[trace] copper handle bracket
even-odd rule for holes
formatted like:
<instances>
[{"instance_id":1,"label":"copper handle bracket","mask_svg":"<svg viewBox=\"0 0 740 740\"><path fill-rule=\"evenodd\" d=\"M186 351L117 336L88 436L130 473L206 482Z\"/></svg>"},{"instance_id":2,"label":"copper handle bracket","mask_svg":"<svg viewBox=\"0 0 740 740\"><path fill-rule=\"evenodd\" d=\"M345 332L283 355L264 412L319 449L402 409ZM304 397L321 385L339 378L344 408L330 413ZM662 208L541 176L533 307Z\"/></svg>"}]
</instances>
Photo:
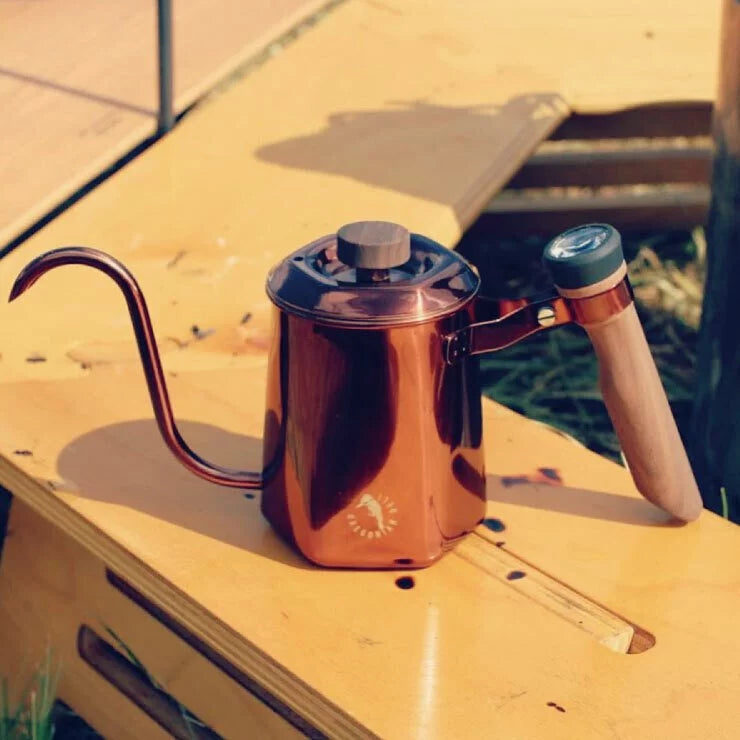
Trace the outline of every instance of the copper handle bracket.
<instances>
[{"instance_id":1,"label":"copper handle bracket","mask_svg":"<svg viewBox=\"0 0 740 740\"><path fill-rule=\"evenodd\" d=\"M634 301L629 281L625 278L612 288L596 295L582 298L565 298L555 291L546 295L526 300L515 309L495 318L473 323L447 335L443 340L442 349L445 362L452 365L467 357L505 348L535 333L571 323L583 326L602 323L619 314ZM491 311L508 303L491 301Z\"/></svg>"}]
</instances>

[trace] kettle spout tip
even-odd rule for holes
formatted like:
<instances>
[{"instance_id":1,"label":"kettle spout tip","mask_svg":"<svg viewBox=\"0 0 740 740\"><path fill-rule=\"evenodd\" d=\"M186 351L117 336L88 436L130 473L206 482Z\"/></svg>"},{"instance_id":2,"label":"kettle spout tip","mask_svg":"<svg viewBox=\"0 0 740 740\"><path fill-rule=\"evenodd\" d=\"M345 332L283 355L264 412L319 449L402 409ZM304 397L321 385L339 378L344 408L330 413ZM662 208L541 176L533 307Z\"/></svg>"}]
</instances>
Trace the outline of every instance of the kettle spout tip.
<instances>
[{"instance_id":1,"label":"kettle spout tip","mask_svg":"<svg viewBox=\"0 0 740 740\"><path fill-rule=\"evenodd\" d=\"M8 303L10 303L17 299L29 286L19 276L14 283L11 289L10 293L8 297Z\"/></svg>"}]
</instances>

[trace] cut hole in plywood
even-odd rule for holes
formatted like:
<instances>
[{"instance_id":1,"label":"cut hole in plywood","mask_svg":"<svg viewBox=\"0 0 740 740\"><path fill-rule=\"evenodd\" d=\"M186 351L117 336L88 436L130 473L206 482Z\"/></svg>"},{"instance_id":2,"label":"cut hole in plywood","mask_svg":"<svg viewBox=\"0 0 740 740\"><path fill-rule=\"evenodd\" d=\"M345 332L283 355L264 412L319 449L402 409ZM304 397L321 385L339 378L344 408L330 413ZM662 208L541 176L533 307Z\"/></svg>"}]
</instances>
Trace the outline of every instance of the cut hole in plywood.
<instances>
[{"instance_id":1,"label":"cut hole in plywood","mask_svg":"<svg viewBox=\"0 0 740 740\"><path fill-rule=\"evenodd\" d=\"M559 616L609 649L622 654L633 654L643 652L655 644L655 637L646 630L637 626L504 549L502 545L489 539L486 530L482 528L458 545L454 553L500 581L545 609Z\"/></svg>"},{"instance_id":2,"label":"cut hole in plywood","mask_svg":"<svg viewBox=\"0 0 740 740\"><path fill-rule=\"evenodd\" d=\"M177 738L188 738L192 740L217 740L222 737L209 728L178 702L157 686L142 665L123 655L86 624L79 627L77 643L80 657L110 683L172 735Z\"/></svg>"}]
</instances>

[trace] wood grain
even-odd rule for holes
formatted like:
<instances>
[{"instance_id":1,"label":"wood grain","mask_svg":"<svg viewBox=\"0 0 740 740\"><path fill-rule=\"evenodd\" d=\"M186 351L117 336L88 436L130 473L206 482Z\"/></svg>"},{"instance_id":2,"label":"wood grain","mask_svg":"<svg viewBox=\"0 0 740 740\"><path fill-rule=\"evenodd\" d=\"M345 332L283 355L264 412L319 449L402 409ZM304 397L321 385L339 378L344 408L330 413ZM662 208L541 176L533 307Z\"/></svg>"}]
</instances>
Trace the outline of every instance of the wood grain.
<instances>
[{"instance_id":1,"label":"wood grain","mask_svg":"<svg viewBox=\"0 0 740 740\"><path fill-rule=\"evenodd\" d=\"M633 303L618 315L605 322L584 325L599 360L599 384L608 411L638 489L650 500L684 521L694 520L702 512L702 502L692 470L634 305Z\"/></svg>"},{"instance_id":2,"label":"wood grain","mask_svg":"<svg viewBox=\"0 0 740 740\"><path fill-rule=\"evenodd\" d=\"M4 184L0 207L0 247L156 130L157 106L156 3L152 0L43 0L19 0L0 6L0 93L6 110L0 122L0 179ZM325 3L321 0L260 0L249 4L248 12L239 0L193 0L174 4L174 72L176 113L184 110L249 57Z\"/></svg>"}]
</instances>

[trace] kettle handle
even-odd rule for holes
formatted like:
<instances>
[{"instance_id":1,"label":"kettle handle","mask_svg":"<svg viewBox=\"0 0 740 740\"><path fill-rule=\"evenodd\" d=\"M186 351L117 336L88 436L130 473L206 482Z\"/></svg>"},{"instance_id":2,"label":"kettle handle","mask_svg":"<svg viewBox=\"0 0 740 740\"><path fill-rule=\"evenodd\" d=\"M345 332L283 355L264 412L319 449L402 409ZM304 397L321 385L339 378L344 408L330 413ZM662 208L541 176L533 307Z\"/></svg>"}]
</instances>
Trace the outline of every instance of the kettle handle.
<instances>
[{"instance_id":1,"label":"kettle handle","mask_svg":"<svg viewBox=\"0 0 740 740\"><path fill-rule=\"evenodd\" d=\"M186 468L196 475L211 482L230 487L250 489L262 488L270 476L270 471L258 472L232 470L211 463L203 459L189 447L182 437L175 423L150 317L143 294L134 277L124 265L106 253L86 247L66 247L47 252L34 259L20 272L11 290L9 301L13 301L29 288L45 273L59 266L73 264L89 266L101 271L113 279L124 294L131 319L155 416L162 438L175 456Z\"/></svg>"},{"instance_id":2,"label":"kettle handle","mask_svg":"<svg viewBox=\"0 0 740 740\"><path fill-rule=\"evenodd\" d=\"M633 302L619 233L609 224L588 224L568 230L547 244L543 258L558 291L571 307L574 321L585 329L591 339L599 364L599 383L606 406L637 488L646 499L684 521L696 520L702 509L702 500L680 435Z\"/></svg>"},{"instance_id":3,"label":"kettle handle","mask_svg":"<svg viewBox=\"0 0 740 740\"><path fill-rule=\"evenodd\" d=\"M630 303L621 313L600 323L582 323L592 343L599 363L599 384L606 407L618 437L631 474L639 491L650 501L683 521L693 521L702 512L702 500L683 444L634 304Z\"/></svg>"}]
</instances>

